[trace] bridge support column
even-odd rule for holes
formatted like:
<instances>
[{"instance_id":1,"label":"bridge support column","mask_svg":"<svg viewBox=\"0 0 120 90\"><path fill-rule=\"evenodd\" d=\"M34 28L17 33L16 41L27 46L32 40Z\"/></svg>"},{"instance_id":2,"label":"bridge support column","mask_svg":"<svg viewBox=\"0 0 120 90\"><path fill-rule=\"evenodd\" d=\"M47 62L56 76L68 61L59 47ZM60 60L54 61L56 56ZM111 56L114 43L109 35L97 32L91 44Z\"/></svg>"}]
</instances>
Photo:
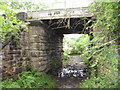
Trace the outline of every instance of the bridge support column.
<instances>
[{"instance_id":1,"label":"bridge support column","mask_svg":"<svg viewBox=\"0 0 120 90\"><path fill-rule=\"evenodd\" d=\"M29 35L25 37L28 38L29 45L28 48L29 48L28 52L27 52L29 56L28 57L30 58L31 66L32 67L36 69L38 69L36 70L42 73L44 73L52 69L53 70L58 70L62 65L62 46L63 36L57 35L55 31L54 30L50 30L46 28L47 26L41 22L39 21L31 21L31 23L29 27L28 34Z\"/></svg>"}]
</instances>

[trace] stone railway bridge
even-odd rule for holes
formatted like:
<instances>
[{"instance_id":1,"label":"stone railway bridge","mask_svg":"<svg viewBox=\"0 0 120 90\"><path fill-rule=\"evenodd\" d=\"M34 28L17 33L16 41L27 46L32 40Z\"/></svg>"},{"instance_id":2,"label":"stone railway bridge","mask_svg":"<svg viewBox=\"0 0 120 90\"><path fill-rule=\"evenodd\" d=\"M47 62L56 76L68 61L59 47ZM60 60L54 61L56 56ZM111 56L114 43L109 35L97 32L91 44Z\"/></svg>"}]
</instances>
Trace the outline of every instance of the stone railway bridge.
<instances>
[{"instance_id":1,"label":"stone railway bridge","mask_svg":"<svg viewBox=\"0 0 120 90\"><path fill-rule=\"evenodd\" d=\"M17 15L19 19L25 21L29 21L30 23L28 27L28 30L21 32L20 35L21 38L18 46L13 39L7 46L5 46L1 53L2 57L2 62L3 76L4 78L9 77L16 77L23 71L29 70L30 67L32 67L36 69L41 73L43 73L47 72L51 70L57 70L62 66L63 50L63 34L75 34L73 33L82 34L89 34L90 36L90 31L92 31L88 28L86 28L86 26L90 26L92 23L93 22L88 22L92 17L92 12L88 10L87 6L82 8L77 8L63 9L49 10L30 12L25 13L23 12L17 14L19 15ZM91 37L92 39L92 34Z\"/></svg>"}]
</instances>

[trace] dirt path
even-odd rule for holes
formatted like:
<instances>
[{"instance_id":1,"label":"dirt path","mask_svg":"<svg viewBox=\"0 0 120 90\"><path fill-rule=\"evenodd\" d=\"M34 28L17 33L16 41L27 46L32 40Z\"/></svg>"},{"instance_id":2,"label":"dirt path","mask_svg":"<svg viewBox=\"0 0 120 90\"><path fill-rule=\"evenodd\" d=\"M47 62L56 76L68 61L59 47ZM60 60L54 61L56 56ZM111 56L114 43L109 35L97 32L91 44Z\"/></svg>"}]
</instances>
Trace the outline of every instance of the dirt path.
<instances>
[{"instance_id":1,"label":"dirt path","mask_svg":"<svg viewBox=\"0 0 120 90\"><path fill-rule=\"evenodd\" d=\"M76 55L70 55L70 60L67 60L63 62L63 66L65 66L69 65L79 67L79 66L83 66L83 61L81 61L85 59L85 57L84 56Z\"/></svg>"}]
</instances>

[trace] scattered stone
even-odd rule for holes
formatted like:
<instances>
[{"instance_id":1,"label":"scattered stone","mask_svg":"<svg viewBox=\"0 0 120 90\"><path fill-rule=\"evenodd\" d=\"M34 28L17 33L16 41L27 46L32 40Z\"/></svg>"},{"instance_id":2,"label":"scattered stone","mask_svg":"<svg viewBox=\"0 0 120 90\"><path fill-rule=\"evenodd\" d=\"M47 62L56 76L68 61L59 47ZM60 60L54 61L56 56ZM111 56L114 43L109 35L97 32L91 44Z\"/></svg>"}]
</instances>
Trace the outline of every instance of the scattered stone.
<instances>
[{"instance_id":1,"label":"scattered stone","mask_svg":"<svg viewBox=\"0 0 120 90\"><path fill-rule=\"evenodd\" d=\"M85 70L81 70L69 65L70 66L67 66L63 68L62 68L60 72L58 72L58 77L82 77L86 76L86 72L83 71Z\"/></svg>"}]
</instances>

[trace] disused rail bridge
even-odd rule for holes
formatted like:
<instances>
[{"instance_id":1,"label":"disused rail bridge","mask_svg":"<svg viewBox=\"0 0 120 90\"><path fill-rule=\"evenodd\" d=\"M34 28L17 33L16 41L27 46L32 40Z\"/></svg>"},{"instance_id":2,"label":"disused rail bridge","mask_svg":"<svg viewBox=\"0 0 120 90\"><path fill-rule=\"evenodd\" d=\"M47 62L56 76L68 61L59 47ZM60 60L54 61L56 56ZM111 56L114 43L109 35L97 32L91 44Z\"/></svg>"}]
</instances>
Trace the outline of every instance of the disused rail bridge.
<instances>
[{"instance_id":1,"label":"disused rail bridge","mask_svg":"<svg viewBox=\"0 0 120 90\"><path fill-rule=\"evenodd\" d=\"M14 73L13 76L18 74L25 70L27 70L31 67L35 68L36 69L41 73L44 73L50 70L56 70L62 66L63 50L63 34L71 34L75 33L82 34L89 34L90 32L89 28L86 28L86 26L89 26L93 23L91 22L88 23L92 16L92 12L86 7L82 8L74 8L64 9L46 10L42 11L24 12L18 13L18 15L17 15L19 19L25 21L29 21L30 23L28 27L28 30L21 33L21 37L20 44L17 48L14 41L13 41L6 46L2 51L3 51L2 55L3 59L2 58L3 64L3 77L7 77L12 76L10 73L5 71L6 70L10 70Z\"/></svg>"}]
</instances>

